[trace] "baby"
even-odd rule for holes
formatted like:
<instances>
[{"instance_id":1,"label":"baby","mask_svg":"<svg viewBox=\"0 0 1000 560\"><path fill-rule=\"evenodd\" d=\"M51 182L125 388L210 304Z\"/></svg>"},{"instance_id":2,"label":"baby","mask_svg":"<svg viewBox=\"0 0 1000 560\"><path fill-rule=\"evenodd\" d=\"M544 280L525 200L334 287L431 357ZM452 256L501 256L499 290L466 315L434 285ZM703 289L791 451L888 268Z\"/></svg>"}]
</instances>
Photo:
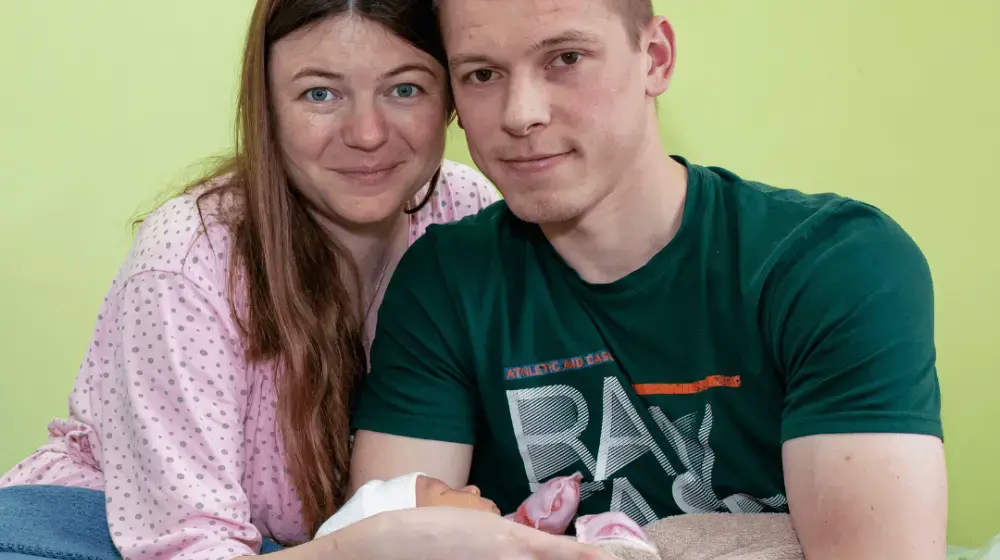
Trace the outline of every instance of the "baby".
<instances>
[{"instance_id":1,"label":"baby","mask_svg":"<svg viewBox=\"0 0 1000 560\"><path fill-rule=\"evenodd\" d=\"M555 535L565 534L571 522L576 518L574 526L577 540L588 544L610 541L656 553L641 527L623 513L613 512L576 517L580 501L580 485L583 475L578 474L553 478L528 497L514 513L503 516L510 520ZM358 521L379 513L417 507L456 507L466 509L476 509L503 515L494 503L483 496L475 485L454 489L442 481L416 472L385 481L375 480L363 485L348 502L322 525L317 532L316 538L324 536Z\"/></svg>"}]
</instances>

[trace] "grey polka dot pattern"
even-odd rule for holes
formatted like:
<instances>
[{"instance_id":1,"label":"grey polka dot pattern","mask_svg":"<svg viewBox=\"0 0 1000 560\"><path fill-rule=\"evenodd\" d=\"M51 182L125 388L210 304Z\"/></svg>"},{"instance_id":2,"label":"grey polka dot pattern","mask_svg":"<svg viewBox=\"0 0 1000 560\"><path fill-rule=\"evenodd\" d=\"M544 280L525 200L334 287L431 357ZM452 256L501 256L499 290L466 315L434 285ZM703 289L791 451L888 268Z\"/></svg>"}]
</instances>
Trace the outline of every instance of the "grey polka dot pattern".
<instances>
[{"instance_id":1,"label":"grey polka dot pattern","mask_svg":"<svg viewBox=\"0 0 1000 560\"><path fill-rule=\"evenodd\" d=\"M275 370L269 366L247 367L226 294L230 250L228 232L211 219L217 210L206 204L207 230L199 221L194 195L183 195L168 202L148 217L105 297L69 402L69 416L49 423L50 441L0 479L0 486L51 483L106 491L108 522L114 542L126 559L161 558L224 560L256 553L263 536L287 542L305 542L300 503L290 482L276 423ZM451 221L473 214L499 199L496 192L479 173L466 166L446 160L438 188L430 203L410 219L411 244L432 224Z\"/></svg>"},{"instance_id":2,"label":"grey polka dot pattern","mask_svg":"<svg viewBox=\"0 0 1000 560\"><path fill-rule=\"evenodd\" d=\"M457 220L476 213L480 210L500 200L498 192L480 173L465 165L446 160L443 165L436 191L429 202L421 211L414 215L411 221L410 242L414 241L423 234L428 226L434 223L444 223ZM415 196L415 200L423 200L427 186Z\"/></svg>"}]
</instances>

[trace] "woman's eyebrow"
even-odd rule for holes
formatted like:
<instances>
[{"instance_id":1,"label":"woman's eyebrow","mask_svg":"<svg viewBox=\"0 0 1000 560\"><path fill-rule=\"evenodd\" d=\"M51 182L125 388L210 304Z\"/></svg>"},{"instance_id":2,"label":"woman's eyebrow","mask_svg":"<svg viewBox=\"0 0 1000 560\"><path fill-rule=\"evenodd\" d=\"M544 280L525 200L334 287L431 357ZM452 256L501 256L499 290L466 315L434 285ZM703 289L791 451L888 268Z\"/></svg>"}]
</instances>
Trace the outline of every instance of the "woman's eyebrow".
<instances>
[{"instance_id":1,"label":"woman's eyebrow","mask_svg":"<svg viewBox=\"0 0 1000 560\"><path fill-rule=\"evenodd\" d=\"M407 63L385 73L380 77L383 79L393 77L411 71L417 71L424 72L433 76L436 74L427 66L421 63Z\"/></svg>"},{"instance_id":2,"label":"woman's eyebrow","mask_svg":"<svg viewBox=\"0 0 1000 560\"><path fill-rule=\"evenodd\" d=\"M313 67L305 67L296 72L293 76L292 80L296 80L307 77L318 77L331 80L342 80L345 78L342 74L334 72Z\"/></svg>"},{"instance_id":3,"label":"woman's eyebrow","mask_svg":"<svg viewBox=\"0 0 1000 560\"><path fill-rule=\"evenodd\" d=\"M308 77L317 77L332 80L344 80L344 74L309 66L302 68L294 74L292 80L296 80ZM417 71L426 73L435 77L435 73L426 65L419 63L407 63L393 69L385 73L380 77L381 79L390 78L411 71Z\"/></svg>"}]
</instances>

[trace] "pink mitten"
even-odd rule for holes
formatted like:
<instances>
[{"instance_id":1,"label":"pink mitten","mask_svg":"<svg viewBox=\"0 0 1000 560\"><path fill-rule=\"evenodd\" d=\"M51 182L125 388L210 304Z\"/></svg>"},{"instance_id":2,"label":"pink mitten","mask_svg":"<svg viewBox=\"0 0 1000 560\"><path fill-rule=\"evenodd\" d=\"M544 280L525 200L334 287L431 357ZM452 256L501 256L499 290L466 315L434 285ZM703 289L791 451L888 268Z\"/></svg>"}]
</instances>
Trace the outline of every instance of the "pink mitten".
<instances>
[{"instance_id":1,"label":"pink mitten","mask_svg":"<svg viewBox=\"0 0 1000 560\"><path fill-rule=\"evenodd\" d=\"M580 483L583 477L579 472L573 475L553 478L547 482L523 502L516 512L505 517L521 524L552 534L560 535L564 534L577 511L580 501Z\"/></svg>"},{"instance_id":2,"label":"pink mitten","mask_svg":"<svg viewBox=\"0 0 1000 560\"><path fill-rule=\"evenodd\" d=\"M642 528L623 512L607 512L601 514L582 516L577 519L575 524L577 540L582 543L595 544L605 541L613 541L642 550L657 554L657 549L651 544Z\"/></svg>"}]
</instances>

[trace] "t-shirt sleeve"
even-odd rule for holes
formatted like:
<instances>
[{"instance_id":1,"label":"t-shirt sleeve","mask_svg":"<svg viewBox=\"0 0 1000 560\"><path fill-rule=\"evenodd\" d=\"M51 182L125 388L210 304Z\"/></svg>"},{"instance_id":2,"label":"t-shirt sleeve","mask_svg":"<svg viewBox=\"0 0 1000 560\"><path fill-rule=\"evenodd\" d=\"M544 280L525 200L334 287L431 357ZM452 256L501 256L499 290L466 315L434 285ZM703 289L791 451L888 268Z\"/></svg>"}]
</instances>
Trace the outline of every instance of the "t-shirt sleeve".
<instances>
[{"instance_id":1,"label":"t-shirt sleeve","mask_svg":"<svg viewBox=\"0 0 1000 560\"><path fill-rule=\"evenodd\" d=\"M773 353L786 377L786 393L782 422L782 441L815 434L846 433L914 433L943 437L934 335L934 299L930 269L920 249L897 223L865 204L847 202L801 237L798 250L790 252L769 279L772 287L764 313L764 333L770 333Z\"/></svg>"},{"instance_id":2,"label":"t-shirt sleeve","mask_svg":"<svg viewBox=\"0 0 1000 560\"><path fill-rule=\"evenodd\" d=\"M416 438L467 444L474 444L477 396L472 367L471 347L468 326L442 270L437 235L438 226L431 226L426 234L414 243L404 255L392 277L379 310L377 327L371 350L371 370L362 387L353 419L353 428Z\"/></svg>"}]
</instances>

